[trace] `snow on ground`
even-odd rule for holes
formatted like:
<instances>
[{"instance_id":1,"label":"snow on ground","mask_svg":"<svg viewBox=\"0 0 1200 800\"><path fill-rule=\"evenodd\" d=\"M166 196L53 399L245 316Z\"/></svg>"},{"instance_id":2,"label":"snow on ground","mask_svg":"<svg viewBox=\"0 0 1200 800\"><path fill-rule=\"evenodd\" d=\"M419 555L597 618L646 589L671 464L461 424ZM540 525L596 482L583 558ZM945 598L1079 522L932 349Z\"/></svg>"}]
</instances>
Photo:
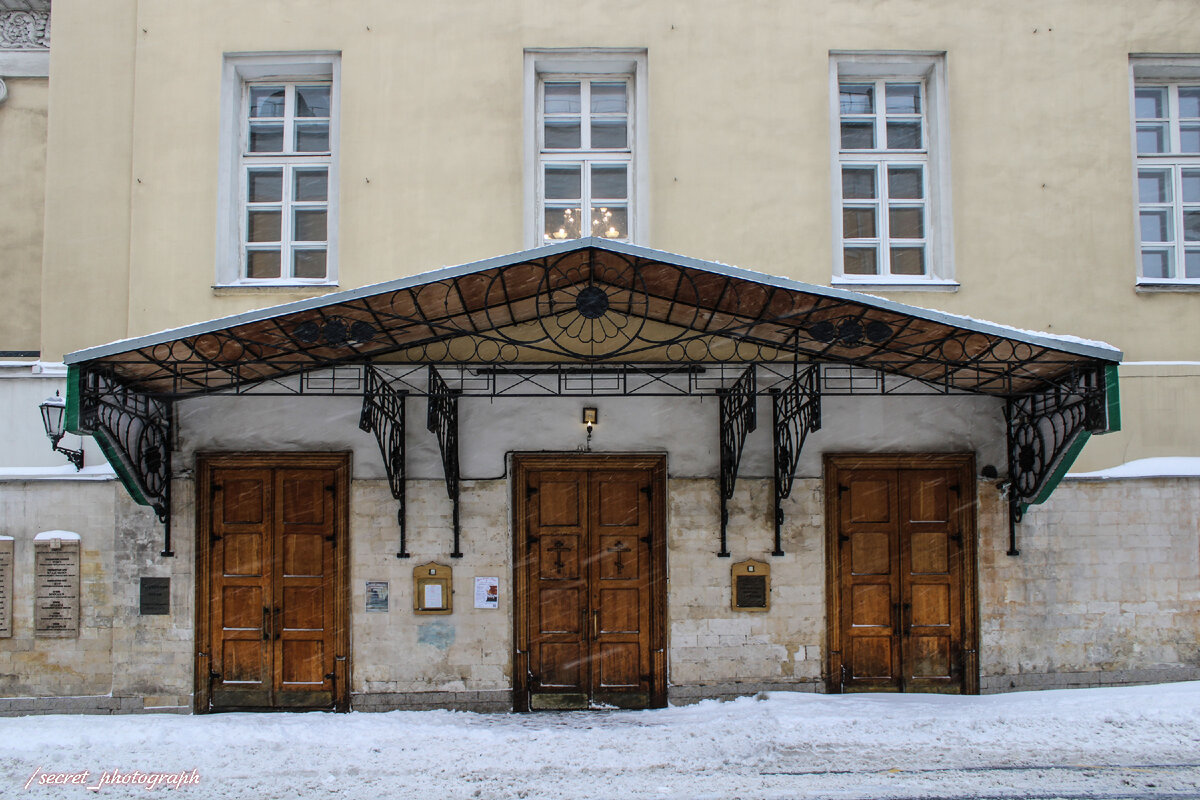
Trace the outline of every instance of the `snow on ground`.
<instances>
[{"instance_id":1,"label":"snow on ground","mask_svg":"<svg viewBox=\"0 0 1200 800\"><path fill-rule=\"evenodd\" d=\"M1200 682L1138 687L1066 690L971 697L924 695L820 695L786 693L642 712L613 711L491 715L437 711L426 712L179 715L156 714L112 717L40 716L0 719L0 797L50 798L184 796L198 798L547 798L924 798L929 797L1200 798ZM198 775L198 783L177 788L109 784L89 793L107 770L128 776L135 771ZM40 785L41 776L90 771L83 785Z\"/></svg>"}]
</instances>

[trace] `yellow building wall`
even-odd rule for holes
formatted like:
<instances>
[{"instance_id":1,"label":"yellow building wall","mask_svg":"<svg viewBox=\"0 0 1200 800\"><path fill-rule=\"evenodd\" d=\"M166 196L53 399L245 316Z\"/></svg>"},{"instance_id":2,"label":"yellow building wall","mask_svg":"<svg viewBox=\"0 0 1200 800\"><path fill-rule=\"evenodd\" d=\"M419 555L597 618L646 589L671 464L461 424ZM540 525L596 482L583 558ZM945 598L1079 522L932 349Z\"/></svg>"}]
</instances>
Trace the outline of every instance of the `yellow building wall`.
<instances>
[{"instance_id":1,"label":"yellow building wall","mask_svg":"<svg viewBox=\"0 0 1200 800\"><path fill-rule=\"evenodd\" d=\"M10 78L3 79L9 95L0 110L0 243L4 243L0 261L4 267L5 289L0 295L0 351L35 351L40 350L42 244L45 182L48 81L44 78Z\"/></svg>"},{"instance_id":2,"label":"yellow building wall","mask_svg":"<svg viewBox=\"0 0 1200 800\"><path fill-rule=\"evenodd\" d=\"M56 0L44 288L57 310L42 323L46 356L312 295L314 290L215 289L221 66L225 52L341 51L340 288L349 288L523 248L523 53L526 48L645 47L648 55L649 232L639 244L828 285L834 253L830 171L829 51L945 51L956 293L889 293L895 299L1022 327L1109 341L1134 361L1200 361L1200 297L1193 293L1138 293L1130 113L1130 53L1200 53L1200 7L1192 0L960 2L721 2L714 0L589 4L516 0L463 3L188 0ZM1135 388L1127 394L1126 430L1107 450L1090 444L1080 465L1095 468L1120 454L1156 455L1164 447L1200 451L1200 416L1172 407L1162 431L1142 422L1157 403Z\"/></svg>"}]
</instances>

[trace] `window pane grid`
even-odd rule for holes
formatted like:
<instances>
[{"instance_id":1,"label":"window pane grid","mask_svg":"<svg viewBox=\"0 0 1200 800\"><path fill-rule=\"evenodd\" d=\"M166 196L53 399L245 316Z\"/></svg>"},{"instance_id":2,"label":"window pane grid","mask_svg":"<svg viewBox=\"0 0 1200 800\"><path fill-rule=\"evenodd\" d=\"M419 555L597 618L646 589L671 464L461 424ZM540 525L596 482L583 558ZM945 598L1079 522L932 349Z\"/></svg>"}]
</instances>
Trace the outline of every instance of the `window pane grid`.
<instances>
[{"instance_id":1,"label":"window pane grid","mask_svg":"<svg viewBox=\"0 0 1200 800\"><path fill-rule=\"evenodd\" d=\"M1192 283L1200 281L1200 83L1135 85L1135 141L1138 153L1136 195L1138 204L1139 272L1141 278L1149 281Z\"/></svg>"},{"instance_id":2,"label":"window pane grid","mask_svg":"<svg viewBox=\"0 0 1200 800\"><path fill-rule=\"evenodd\" d=\"M878 80L873 82L844 82L839 85L839 100L841 139L840 148L842 152L926 151L925 133L924 94L923 83Z\"/></svg>"},{"instance_id":3,"label":"window pane grid","mask_svg":"<svg viewBox=\"0 0 1200 800\"><path fill-rule=\"evenodd\" d=\"M913 79L858 79L839 82L839 175L842 193L842 273L851 276L874 276L882 279L929 276L927 252L929 229L927 173L928 155L925 84Z\"/></svg>"},{"instance_id":4,"label":"window pane grid","mask_svg":"<svg viewBox=\"0 0 1200 800\"><path fill-rule=\"evenodd\" d=\"M541 82L539 93L540 166L538 175L542 225L542 239L544 243L590 236L626 241L630 239L632 158L630 127L630 80L617 76L598 78L557 77Z\"/></svg>"},{"instance_id":5,"label":"window pane grid","mask_svg":"<svg viewBox=\"0 0 1200 800\"><path fill-rule=\"evenodd\" d=\"M243 205L245 210L241 224L244 277L258 281L280 281L284 279L325 279L328 275L329 225L329 175L328 158L314 162L311 158L258 158L246 158Z\"/></svg>"}]
</instances>

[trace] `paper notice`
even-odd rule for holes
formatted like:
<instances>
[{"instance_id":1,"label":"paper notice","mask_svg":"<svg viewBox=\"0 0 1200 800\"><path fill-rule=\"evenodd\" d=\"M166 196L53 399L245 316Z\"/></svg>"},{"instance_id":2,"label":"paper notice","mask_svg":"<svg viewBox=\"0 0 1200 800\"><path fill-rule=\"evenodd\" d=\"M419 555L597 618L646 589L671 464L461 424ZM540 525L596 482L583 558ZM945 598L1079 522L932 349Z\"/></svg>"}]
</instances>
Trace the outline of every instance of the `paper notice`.
<instances>
[{"instance_id":1,"label":"paper notice","mask_svg":"<svg viewBox=\"0 0 1200 800\"><path fill-rule=\"evenodd\" d=\"M498 577L475 577L474 608L489 609L498 609Z\"/></svg>"}]
</instances>

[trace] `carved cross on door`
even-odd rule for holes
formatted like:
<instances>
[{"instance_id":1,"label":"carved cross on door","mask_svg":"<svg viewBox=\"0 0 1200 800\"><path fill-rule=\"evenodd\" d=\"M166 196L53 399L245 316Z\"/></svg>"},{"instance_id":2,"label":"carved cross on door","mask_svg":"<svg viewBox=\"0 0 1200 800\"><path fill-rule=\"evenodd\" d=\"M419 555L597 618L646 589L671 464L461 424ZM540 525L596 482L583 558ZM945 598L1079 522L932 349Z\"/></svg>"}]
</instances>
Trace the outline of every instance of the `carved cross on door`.
<instances>
[{"instance_id":1,"label":"carved cross on door","mask_svg":"<svg viewBox=\"0 0 1200 800\"><path fill-rule=\"evenodd\" d=\"M548 549L555 554L555 568L557 573L561 575L565 565L562 559L562 553L571 551L574 548L564 545L562 540L555 539L553 545Z\"/></svg>"},{"instance_id":2,"label":"carved cross on door","mask_svg":"<svg viewBox=\"0 0 1200 800\"><path fill-rule=\"evenodd\" d=\"M630 548L622 541L617 541L615 545L607 549L607 552L616 554L615 564L614 564L617 575L622 574L625 565L623 559L623 553L630 552Z\"/></svg>"}]
</instances>

